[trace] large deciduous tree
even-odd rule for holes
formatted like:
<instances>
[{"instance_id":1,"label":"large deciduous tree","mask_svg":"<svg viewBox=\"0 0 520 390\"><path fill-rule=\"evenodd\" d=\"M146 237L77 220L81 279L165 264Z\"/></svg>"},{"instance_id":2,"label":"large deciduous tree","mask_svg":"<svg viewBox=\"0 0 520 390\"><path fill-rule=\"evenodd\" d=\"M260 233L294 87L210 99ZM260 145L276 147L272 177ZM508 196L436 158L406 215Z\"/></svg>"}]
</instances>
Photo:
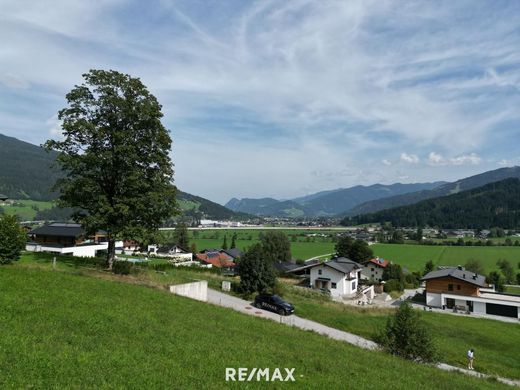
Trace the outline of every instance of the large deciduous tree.
<instances>
[{"instance_id":1,"label":"large deciduous tree","mask_svg":"<svg viewBox=\"0 0 520 390\"><path fill-rule=\"evenodd\" d=\"M7 264L19 259L22 250L24 249L27 238L26 234L18 222L16 216L4 214L0 216L0 264Z\"/></svg>"},{"instance_id":2,"label":"large deciduous tree","mask_svg":"<svg viewBox=\"0 0 520 390\"><path fill-rule=\"evenodd\" d=\"M274 287L276 279L273 267L271 261L266 259L266 254L261 244L255 244L247 251L241 259L239 267L240 283L239 290L246 295L256 292L262 293L269 289Z\"/></svg>"},{"instance_id":3,"label":"large deciduous tree","mask_svg":"<svg viewBox=\"0 0 520 390\"><path fill-rule=\"evenodd\" d=\"M48 140L44 147L59 152L58 161L65 175L55 185L60 192L59 205L82 209L72 217L84 226L89 234L104 229L108 236L107 268L111 269L114 260L116 240L141 236L157 229L163 220L175 214L175 187L173 183L173 168L169 155L171 140L168 130L161 124L161 105L139 79L114 71L93 70L83 75L85 83L75 86L66 96L68 106L60 111L58 117L62 122L62 140Z\"/></svg>"}]
</instances>

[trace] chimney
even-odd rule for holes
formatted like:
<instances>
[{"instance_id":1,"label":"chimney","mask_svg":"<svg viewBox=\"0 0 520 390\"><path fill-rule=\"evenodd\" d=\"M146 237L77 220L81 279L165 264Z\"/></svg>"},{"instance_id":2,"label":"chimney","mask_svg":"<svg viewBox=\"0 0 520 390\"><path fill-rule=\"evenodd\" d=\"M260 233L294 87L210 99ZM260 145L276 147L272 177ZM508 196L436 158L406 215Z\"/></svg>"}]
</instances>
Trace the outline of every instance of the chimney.
<instances>
[{"instance_id":1,"label":"chimney","mask_svg":"<svg viewBox=\"0 0 520 390\"><path fill-rule=\"evenodd\" d=\"M478 276L476 272L473 276L473 279L476 280Z\"/></svg>"},{"instance_id":2,"label":"chimney","mask_svg":"<svg viewBox=\"0 0 520 390\"><path fill-rule=\"evenodd\" d=\"M460 265L458 265L457 268L459 270L463 270L463 267Z\"/></svg>"},{"instance_id":3,"label":"chimney","mask_svg":"<svg viewBox=\"0 0 520 390\"><path fill-rule=\"evenodd\" d=\"M464 272L463 277L465 280L465 274Z\"/></svg>"}]
</instances>

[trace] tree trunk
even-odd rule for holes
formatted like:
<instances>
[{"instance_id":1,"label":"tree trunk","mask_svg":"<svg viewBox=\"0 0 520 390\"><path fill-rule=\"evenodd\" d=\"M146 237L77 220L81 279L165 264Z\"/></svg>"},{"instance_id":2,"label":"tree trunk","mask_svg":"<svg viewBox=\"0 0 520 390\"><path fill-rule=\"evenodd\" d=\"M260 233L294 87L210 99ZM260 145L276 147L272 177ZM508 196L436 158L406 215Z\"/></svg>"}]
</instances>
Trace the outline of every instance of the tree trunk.
<instances>
[{"instance_id":1,"label":"tree trunk","mask_svg":"<svg viewBox=\"0 0 520 390\"><path fill-rule=\"evenodd\" d=\"M112 270L115 257L115 239L111 237L109 237L108 241L107 260L107 266L108 270Z\"/></svg>"}]
</instances>

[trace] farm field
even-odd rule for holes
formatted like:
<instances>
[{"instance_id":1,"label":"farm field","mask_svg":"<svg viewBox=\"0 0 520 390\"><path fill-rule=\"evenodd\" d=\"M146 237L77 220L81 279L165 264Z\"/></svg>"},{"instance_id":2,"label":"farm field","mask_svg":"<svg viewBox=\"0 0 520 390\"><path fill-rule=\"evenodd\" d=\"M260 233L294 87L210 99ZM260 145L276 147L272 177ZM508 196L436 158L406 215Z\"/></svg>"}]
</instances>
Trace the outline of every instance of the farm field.
<instances>
[{"instance_id":1,"label":"farm field","mask_svg":"<svg viewBox=\"0 0 520 390\"><path fill-rule=\"evenodd\" d=\"M340 231L336 230L319 230L311 229L285 229L281 230L287 235L291 244L291 252L294 259L300 259L305 260L313 257L331 253L334 251L335 243L332 238ZM233 234L237 233L237 239L236 244L238 248L244 251L249 247L259 242L259 236L269 230L257 229L208 229L206 230L189 230L190 242L195 243L198 250L213 248L221 248L223 243L224 237L227 237L227 244L230 245ZM172 231L163 232L167 237L172 235ZM325 237L319 236L323 234L330 236ZM312 234L318 235L311 238Z\"/></svg>"},{"instance_id":2,"label":"farm field","mask_svg":"<svg viewBox=\"0 0 520 390\"><path fill-rule=\"evenodd\" d=\"M374 244L371 247L376 255L392 261L401 265L407 268L411 271L420 271L424 269L424 265L428 260L432 260L435 266L440 265L463 265L470 259L476 259L480 260L487 272L497 269L496 263L498 259L507 259L516 267L517 263L520 262L520 247L496 246L491 247L483 246L473 247L451 246L435 246L421 245L399 244Z\"/></svg>"},{"instance_id":3,"label":"farm field","mask_svg":"<svg viewBox=\"0 0 520 390\"><path fill-rule=\"evenodd\" d=\"M427 324L435 341L441 356L441 360L458 367L463 367L467 364L465 352L470 348L474 348L476 352L475 366L477 370L488 374L520 379L520 357L518 353L517 344L520 339L520 325L479 318L463 317L437 313L421 312L422 317ZM333 302L316 293L302 294L301 290L289 287L284 297L297 308L297 315L371 339L385 326L387 316L392 313L393 309L380 309L371 307L367 308L355 307Z\"/></svg>"},{"instance_id":4,"label":"farm field","mask_svg":"<svg viewBox=\"0 0 520 390\"><path fill-rule=\"evenodd\" d=\"M16 200L14 204L12 205L1 206L5 213L11 215L15 214L19 216L20 220L24 221L33 220L39 209L40 210L44 210L52 208L54 203L51 201L45 201L23 200Z\"/></svg>"},{"instance_id":5,"label":"farm field","mask_svg":"<svg viewBox=\"0 0 520 390\"><path fill-rule=\"evenodd\" d=\"M497 269L496 265L497 259L508 259L515 267L520 260L520 246L476 246L472 247L456 246L437 246L410 244L375 244L371 246L375 255L400 264L412 271L419 271L424 269L424 264L431 259L435 265L463 265L470 259L477 259L481 261L487 272ZM282 231L287 234L291 243L292 258L305 260L317 256L333 253L335 245L334 237L340 230L317 230L283 229ZM230 246L232 234L237 233L237 247L243 250L258 242L259 235L267 230L257 229L209 229L207 230L190 230L190 241L195 243L198 250L210 248L221 248L225 235ZM171 230L164 234L172 234ZM321 234L329 235L321 238ZM306 235L317 234L313 237Z\"/></svg>"},{"instance_id":6,"label":"farm field","mask_svg":"<svg viewBox=\"0 0 520 390\"><path fill-rule=\"evenodd\" d=\"M345 388L345 384L359 388L377 388L383 383L394 384L393 388L466 389L507 388L499 383L446 372L393 357L380 352L367 351L315 334L272 322L243 315L234 311L171 295L165 291L127 283L132 280L123 276L108 281L102 271L97 276L85 274L81 268L61 268L54 271L33 267L27 261L0 269L0 283L4 287L0 299L1 310L0 367L10 374L0 376L0 388L192 388L217 389L242 385L225 382L225 367L287 367L296 369L294 388ZM264 388L266 383L250 382L247 388ZM276 387L286 387L280 383Z\"/></svg>"}]
</instances>

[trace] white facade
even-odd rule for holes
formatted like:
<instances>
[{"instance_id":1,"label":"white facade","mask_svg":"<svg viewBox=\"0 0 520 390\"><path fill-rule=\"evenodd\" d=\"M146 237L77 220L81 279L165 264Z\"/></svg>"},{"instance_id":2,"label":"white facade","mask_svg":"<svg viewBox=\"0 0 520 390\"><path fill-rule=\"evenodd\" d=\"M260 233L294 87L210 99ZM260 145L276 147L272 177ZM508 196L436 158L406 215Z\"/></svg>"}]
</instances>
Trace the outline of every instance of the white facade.
<instances>
[{"instance_id":1,"label":"white facade","mask_svg":"<svg viewBox=\"0 0 520 390\"><path fill-rule=\"evenodd\" d=\"M54 246L36 243L26 243L26 251L37 252L43 252L54 253L60 255L71 255L77 257L96 257L98 251L108 250L108 242L98 243L100 244L83 245L70 247L66 247ZM116 242L116 246L122 246L123 242Z\"/></svg>"},{"instance_id":2,"label":"white facade","mask_svg":"<svg viewBox=\"0 0 520 390\"><path fill-rule=\"evenodd\" d=\"M354 295L357 291L358 285L358 274L360 270L355 270L348 274L343 273L324 264L311 268L310 273L310 280L312 288L322 288L330 290L331 296L337 297L350 296Z\"/></svg>"},{"instance_id":3,"label":"white facade","mask_svg":"<svg viewBox=\"0 0 520 390\"><path fill-rule=\"evenodd\" d=\"M499 305L517 307L518 313L518 317L520 320L520 297L493 293L482 293L478 296L469 296L444 293L426 293L426 305L440 308L447 305L447 299L453 299L455 307L463 307L465 311L469 309L469 304L471 304L472 308L471 312L478 314L487 314L487 304Z\"/></svg>"}]
</instances>

